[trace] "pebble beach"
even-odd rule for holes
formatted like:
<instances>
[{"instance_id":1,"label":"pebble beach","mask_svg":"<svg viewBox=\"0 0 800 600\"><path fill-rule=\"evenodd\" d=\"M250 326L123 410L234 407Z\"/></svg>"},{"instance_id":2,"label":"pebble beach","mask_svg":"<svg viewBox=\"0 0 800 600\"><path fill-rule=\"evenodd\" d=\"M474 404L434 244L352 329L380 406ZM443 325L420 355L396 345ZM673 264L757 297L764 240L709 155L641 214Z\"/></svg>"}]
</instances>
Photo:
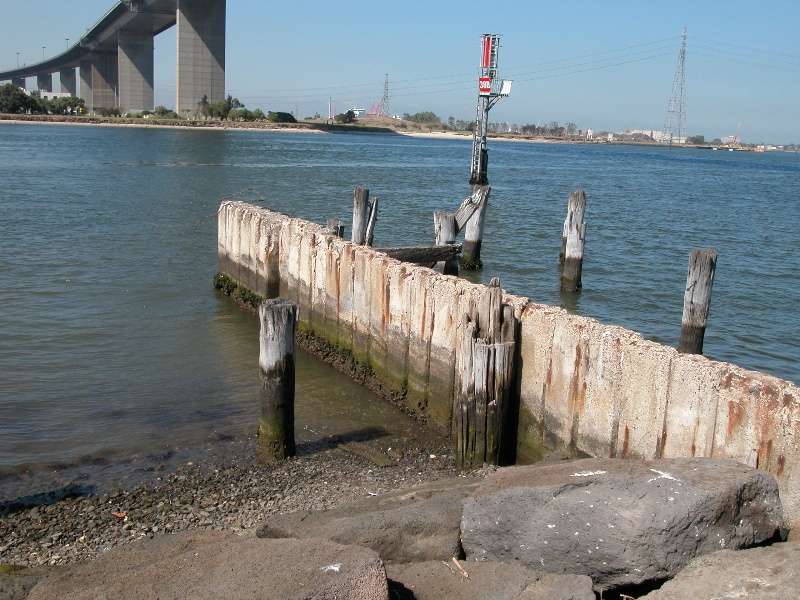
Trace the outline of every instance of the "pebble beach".
<instances>
[{"instance_id":1,"label":"pebble beach","mask_svg":"<svg viewBox=\"0 0 800 600\"><path fill-rule=\"evenodd\" d=\"M312 509L325 509L372 495L408 487L454 475L453 459L446 442L391 436L365 443L328 441L324 443L300 444L297 456L281 462L259 465L255 463L255 444L253 440L228 442L225 452L165 467L161 466L138 472L146 475L141 483L113 488L113 482L95 482L89 494L81 481L62 482L56 487L57 476L52 479L53 484L34 490L27 486L27 475L6 475L0 483L0 565L63 565L96 558L116 546L146 537L197 529L249 532L273 514Z\"/></svg>"}]
</instances>

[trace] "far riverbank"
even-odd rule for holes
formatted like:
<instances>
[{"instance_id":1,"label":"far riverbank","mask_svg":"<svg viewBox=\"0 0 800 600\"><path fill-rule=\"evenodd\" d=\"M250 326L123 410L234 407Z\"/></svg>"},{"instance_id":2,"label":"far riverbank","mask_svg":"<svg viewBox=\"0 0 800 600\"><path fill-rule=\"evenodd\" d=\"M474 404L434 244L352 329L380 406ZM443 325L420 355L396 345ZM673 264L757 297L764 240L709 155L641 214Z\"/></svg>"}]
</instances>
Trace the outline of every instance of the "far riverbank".
<instances>
[{"instance_id":1,"label":"far riverbank","mask_svg":"<svg viewBox=\"0 0 800 600\"><path fill-rule=\"evenodd\" d=\"M39 124L154 128L186 128L211 131L227 130L234 131L258 131L323 134L383 134L430 139L453 140L472 140L472 132L440 129L425 124L394 120L384 117L368 117L360 119L354 124L340 124L321 119L291 123L249 122L209 120L180 120L58 115L20 115L0 114L0 124ZM514 134L489 134L488 138L494 141L578 145L622 145L659 147L664 145L654 142L639 142L596 140L589 141L582 139Z\"/></svg>"}]
</instances>

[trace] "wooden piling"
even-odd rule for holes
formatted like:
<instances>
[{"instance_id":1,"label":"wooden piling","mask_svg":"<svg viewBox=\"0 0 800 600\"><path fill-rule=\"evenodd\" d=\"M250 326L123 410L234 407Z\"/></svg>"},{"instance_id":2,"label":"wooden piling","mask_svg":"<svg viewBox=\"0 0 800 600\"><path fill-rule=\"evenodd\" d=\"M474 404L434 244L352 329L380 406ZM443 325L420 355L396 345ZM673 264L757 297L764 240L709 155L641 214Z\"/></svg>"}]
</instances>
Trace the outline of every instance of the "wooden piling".
<instances>
[{"instance_id":1,"label":"wooden piling","mask_svg":"<svg viewBox=\"0 0 800 600\"><path fill-rule=\"evenodd\" d=\"M365 241L370 214L368 199L370 190L366 188L356 187L354 191L353 219L352 226L352 242L363 245Z\"/></svg>"},{"instance_id":2,"label":"wooden piling","mask_svg":"<svg viewBox=\"0 0 800 600\"><path fill-rule=\"evenodd\" d=\"M328 219L326 228L331 231L333 235L340 238L344 236L345 225L342 221L334 219Z\"/></svg>"},{"instance_id":3,"label":"wooden piling","mask_svg":"<svg viewBox=\"0 0 800 600\"><path fill-rule=\"evenodd\" d=\"M458 469L469 470L487 464L500 464L502 457L509 452L508 444L513 443L513 436L509 434L509 424L516 357L517 324L512 307L502 304L502 291L494 279L464 317L457 380L460 384L454 409L456 436L456 461Z\"/></svg>"},{"instance_id":4,"label":"wooden piling","mask_svg":"<svg viewBox=\"0 0 800 600\"><path fill-rule=\"evenodd\" d=\"M434 221L436 236L436 246L453 245L456 235L456 220L454 214L445 212L434 212ZM458 275L458 257L439 262L438 265L444 275Z\"/></svg>"},{"instance_id":5,"label":"wooden piling","mask_svg":"<svg viewBox=\"0 0 800 600\"><path fill-rule=\"evenodd\" d=\"M703 250L695 247L690 254L687 280L685 292L681 331L678 352L692 354L702 354L704 337L706 326L717 256L717 251L713 249Z\"/></svg>"},{"instance_id":6,"label":"wooden piling","mask_svg":"<svg viewBox=\"0 0 800 600\"><path fill-rule=\"evenodd\" d=\"M371 247L373 243L375 225L377 220L378 202L378 198L373 198L368 201L369 209L369 215L364 244Z\"/></svg>"},{"instance_id":7,"label":"wooden piling","mask_svg":"<svg viewBox=\"0 0 800 600\"><path fill-rule=\"evenodd\" d=\"M259 358L261 413L258 431L257 458L259 462L274 462L295 455L294 423L295 367L295 337L298 309L295 303L279 298L275 298L262 303L259 308L260 328L260 347Z\"/></svg>"},{"instance_id":8,"label":"wooden piling","mask_svg":"<svg viewBox=\"0 0 800 600\"><path fill-rule=\"evenodd\" d=\"M485 212L488 201L489 190L488 186L473 186L473 194L485 188L486 192L482 197L482 200L473 213L466 222L465 229L464 244L460 263L463 268L469 270L476 270L482 268L482 262L480 258L482 239L484 227Z\"/></svg>"},{"instance_id":9,"label":"wooden piling","mask_svg":"<svg viewBox=\"0 0 800 600\"><path fill-rule=\"evenodd\" d=\"M584 218L586 199L585 191L578 190L570 193L568 212L565 222L562 237L563 261L564 265L561 277L561 290L569 292L579 291L582 286L581 278L584 249L586 223Z\"/></svg>"},{"instance_id":10,"label":"wooden piling","mask_svg":"<svg viewBox=\"0 0 800 600\"><path fill-rule=\"evenodd\" d=\"M563 265L565 257L568 232L570 223L574 220L580 222L584 222L585 202L585 192L578 190L570 193L568 204L568 211L564 223L562 235L562 244L559 256L559 262Z\"/></svg>"}]
</instances>

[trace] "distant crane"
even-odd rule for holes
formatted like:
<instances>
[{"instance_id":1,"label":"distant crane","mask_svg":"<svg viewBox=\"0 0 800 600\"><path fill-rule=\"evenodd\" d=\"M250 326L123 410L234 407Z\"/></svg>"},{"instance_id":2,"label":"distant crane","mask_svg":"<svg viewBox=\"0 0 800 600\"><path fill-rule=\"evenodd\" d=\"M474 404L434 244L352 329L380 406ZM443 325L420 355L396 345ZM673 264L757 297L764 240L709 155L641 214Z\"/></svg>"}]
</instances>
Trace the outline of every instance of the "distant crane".
<instances>
[{"instance_id":1,"label":"distant crane","mask_svg":"<svg viewBox=\"0 0 800 600\"><path fill-rule=\"evenodd\" d=\"M686 27L683 27L682 36L677 66L673 83L671 96L667 114L665 121L663 135L662 139L672 145L674 139L676 143L686 144L685 89L685 79L686 33Z\"/></svg>"}]
</instances>

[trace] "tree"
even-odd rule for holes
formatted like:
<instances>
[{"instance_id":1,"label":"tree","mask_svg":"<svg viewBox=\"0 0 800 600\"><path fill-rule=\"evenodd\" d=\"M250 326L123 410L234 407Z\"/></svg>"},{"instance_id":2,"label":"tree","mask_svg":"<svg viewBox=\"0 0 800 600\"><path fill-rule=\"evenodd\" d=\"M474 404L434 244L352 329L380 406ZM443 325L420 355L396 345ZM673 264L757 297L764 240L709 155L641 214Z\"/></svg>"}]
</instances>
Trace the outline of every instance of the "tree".
<instances>
[{"instance_id":1,"label":"tree","mask_svg":"<svg viewBox=\"0 0 800 600\"><path fill-rule=\"evenodd\" d=\"M161 105L155 107L153 113L157 118L176 119L181 119L181 116L175 112Z\"/></svg>"},{"instance_id":2,"label":"tree","mask_svg":"<svg viewBox=\"0 0 800 600\"><path fill-rule=\"evenodd\" d=\"M0 113L7 113L16 114L29 112L36 113L44 111L39 99L28 95L21 89L13 84L10 83L0 86Z\"/></svg>"},{"instance_id":3,"label":"tree","mask_svg":"<svg viewBox=\"0 0 800 600\"><path fill-rule=\"evenodd\" d=\"M441 123L441 118L434 113L430 111L426 111L413 114L404 113L403 119L415 122L422 123Z\"/></svg>"},{"instance_id":4,"label":"tree","mask_svg":"<svg viewBox=\"0 0 800 600\"><path fill-rule=\"evenodd\" d=\"M337 123L346 123L344 124L353 123L356 121L354 111L350 110L344 113L340 113L335 116L334 119Z\"/></svg>"},{"instance_id":5,"label":"tree","mask_svg":"<svg viewBox=\"0 0 800 600\"><path fill-rule=\"evenodd\" d=\"M85 101L81 98L71 96L69 97L57 97L47 101L47 109L50 114L71 114L74 112L84 112L85 108Z\"/></svg>"},{"instance_id":6,"label":"tree","mask_svg":"<svg viewBox=\"0 0 800 600\"><path fill-rule=\"evenodd\" d=\"M703 135L694 135L696 136L691 136L687 138L687 144L694 145L701 145L705 143L705 140Z\"/></svg>"},{"instance_id":7,"label":"tree","mask_svg":"<svg viewBox=\"0 0 800 600\"><path fill-rule=\"evenodd\" d=\"M268 111L267 115L267 119L271 122L278 123L295 123L297 122L295 118L291 113L285 112L278 112Z\"/></svg>"},{"instance_id":8,"label":"tree","mask_svg":"<svg viewBox=\"0 0 800 600\"><path fill-rule=\"evenodd\" d=\"M566 132L570 135L574 135L577 130L577 125L571 122L566 123Z\"/></svg>"},{"instance_id":9,"label":"tree","mask_svg":"<svg viewBox=\"0 0 800 600\"><path fill-rule=\"evenodd\" d=\"M197 114L204 118L208 118L210 113L210 106L207 95L204 94L202 98L197 105Z\"/></svg>"}]
</instances>

